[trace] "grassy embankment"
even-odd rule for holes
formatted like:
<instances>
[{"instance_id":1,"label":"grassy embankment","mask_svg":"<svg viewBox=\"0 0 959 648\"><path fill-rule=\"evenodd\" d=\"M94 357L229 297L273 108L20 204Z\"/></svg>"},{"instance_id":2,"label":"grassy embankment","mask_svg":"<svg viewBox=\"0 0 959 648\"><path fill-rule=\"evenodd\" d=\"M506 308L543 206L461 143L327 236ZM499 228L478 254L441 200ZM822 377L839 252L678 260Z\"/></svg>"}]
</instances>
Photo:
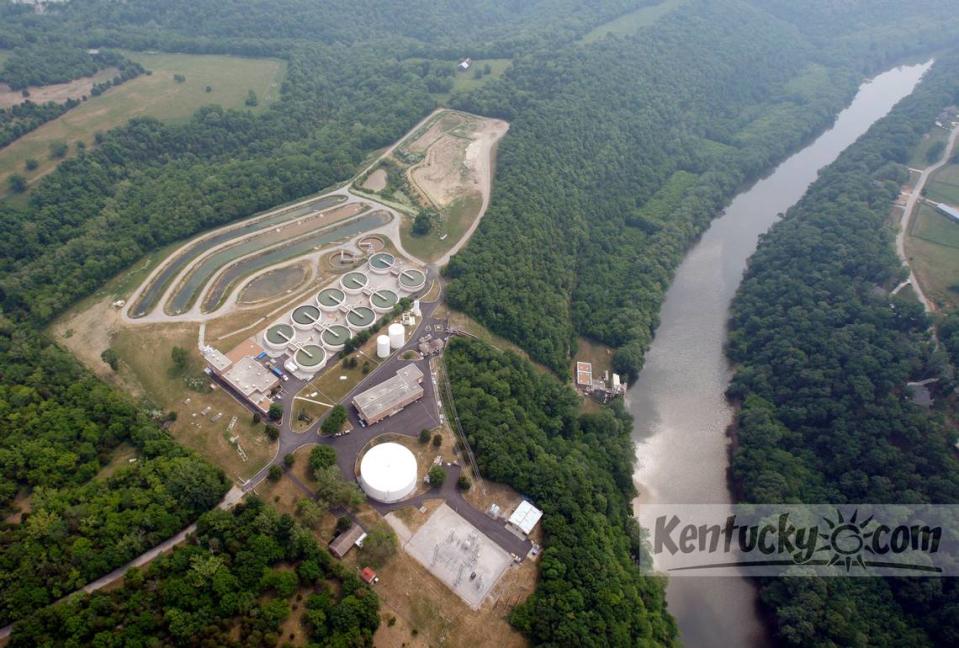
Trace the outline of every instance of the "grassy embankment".
<instances>
[{"instance_id":1,"label":"grassy embankment","mask_svg":"<svg viewBox=\"0 0 959 648\"><path fill-rule=\"evenodd\" d=\"M0 191L7 191L7 177L18 172L32 183L55 168L60 161L50 158L50 145L62 141L70 146L68 157L76 154L76 143L82 141L88 146L92 145L95 133L121 126L133 117L148 116L171 122L184 122L200 107L214 103L227 108L243 108L249 89L257 94L258 106L250 110L262 111L279 97L280 85L286 73L286 62L276 59L254 59L226 56L171 54L148 54L128 52L128 56L153 72L149 75L143 75L86 102L56 119L31 132L0 151ZM28 159L35 159L40 163L36 170L27 173L23 163ZM174 74L182 75L187 79L182 83L174 80Z\"/></svg>"}]
</instances>

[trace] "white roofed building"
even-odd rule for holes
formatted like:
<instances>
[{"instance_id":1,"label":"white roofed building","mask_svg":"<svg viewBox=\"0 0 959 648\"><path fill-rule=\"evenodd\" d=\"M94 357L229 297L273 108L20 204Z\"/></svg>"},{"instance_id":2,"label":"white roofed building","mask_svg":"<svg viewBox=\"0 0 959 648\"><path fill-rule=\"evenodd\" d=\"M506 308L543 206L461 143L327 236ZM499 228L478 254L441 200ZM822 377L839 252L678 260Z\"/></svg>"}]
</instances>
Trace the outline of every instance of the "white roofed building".
<instances>
[{"instance_id":1,"label":"white roofed building","mask_svg":"<svg viewBox=\"0 0 959 648\"><path fill-rule=\"evenodd\" d=\"M541 519L543 512L535 507L528 500L523 500L517 507L511 515L508 521L509 525L517 529L528 536Z\"/></svg>"}]
</instances>

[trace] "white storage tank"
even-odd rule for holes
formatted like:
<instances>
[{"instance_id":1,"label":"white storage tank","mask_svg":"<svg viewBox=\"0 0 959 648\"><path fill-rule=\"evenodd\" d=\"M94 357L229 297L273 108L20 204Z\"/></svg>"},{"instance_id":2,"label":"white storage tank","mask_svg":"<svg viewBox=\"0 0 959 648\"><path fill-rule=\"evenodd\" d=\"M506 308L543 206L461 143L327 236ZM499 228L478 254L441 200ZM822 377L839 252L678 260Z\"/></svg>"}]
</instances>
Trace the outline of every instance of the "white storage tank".
<instances>
[{"instance_id":1,"label":"white storage tank","mask_svg":"<svg viewBox=\"0 0 959 648\"><path fill-rule=\"evenodd\" d=\"M405 343L405 329L403 325L398 323L394 323L389 326L388 330L390 345L393 350L396 350L402 347Z\"/></svg>"},{"instance_id":2,"label":"white storage tank","mask_svg":"<svg viewBox=\"0 0 959 648\"><path fill-rule=\"evenodd\" d=\"M372 498L381 502L390 503L403 499L415 490L417 483L417 463L412 451L401 445L391 441L374 446L364 455L360 465L360 484L365 492Z\"/></svg>"},{"instance_id":3,"label":"white storage tank","mask_svg":"<svg viewBox=\"0 0 959 648\"><path fill-rule=\"evenodd\" d=\"M379 335L377 338L377 357L382 359L388 357L391 349L390 338L386 335Z\"/></svg>"}]
</instances>

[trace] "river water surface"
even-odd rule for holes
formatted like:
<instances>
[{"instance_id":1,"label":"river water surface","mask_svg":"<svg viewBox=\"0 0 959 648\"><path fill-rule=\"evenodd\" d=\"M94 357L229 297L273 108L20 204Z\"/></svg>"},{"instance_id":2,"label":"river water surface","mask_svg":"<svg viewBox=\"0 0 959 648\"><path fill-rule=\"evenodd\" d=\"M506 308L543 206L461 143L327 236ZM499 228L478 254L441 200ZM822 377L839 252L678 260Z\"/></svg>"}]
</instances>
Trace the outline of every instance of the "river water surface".
<instances>
[{"instance_id":1,"label":"river water surface","mask_svg":"<svg viewBox=\"0 0 959 648\"><path fill-rule=\"evenodd\" d=\"M727 428L734 414L723 396L732 374L723 350L729 306L760 235L772 226L779 215L799 200L820 171L912 91L931 63L895 68L863 84L849 107L840 113L833 128L786 161L769 176L735 198L723 216L715 220L681 264L662 306L661 322L639 378L627 394L627 404L635 419L633 435L637 455L636 484L640 494L636 504L723 504L732 501L727 483L728 447ZM672 577L666 590L670 611L677 620L684 645L692 648L762 646L772 643L759 619L754 586L745 579Z\"/></svg>"}]
</instances>

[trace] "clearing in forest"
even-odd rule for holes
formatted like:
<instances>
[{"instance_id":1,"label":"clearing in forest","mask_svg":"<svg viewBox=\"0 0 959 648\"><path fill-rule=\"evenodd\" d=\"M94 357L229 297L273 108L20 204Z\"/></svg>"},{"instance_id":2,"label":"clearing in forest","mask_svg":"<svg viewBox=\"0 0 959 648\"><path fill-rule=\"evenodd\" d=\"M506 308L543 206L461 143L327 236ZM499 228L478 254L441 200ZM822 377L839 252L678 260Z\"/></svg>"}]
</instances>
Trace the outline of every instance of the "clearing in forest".
<instances>
[{"instance_id":1,"label":"clearing in forest","mask_svg":"<svg viewBox=\"0 0 959 648\"><path fill-rule=\"evenodd\" d=\"M932 207L926 204L920 204L905 240L906 253L910 260L911 266L928 298L939 307L951 309L959 307L959 224L939 213Z\"/></svg>"},{"instance_id":2,"label":"clearing in forest","mask_svg":"<svg viewBox=\"0 0 959 648\"><path fill-rule=\"evenodd\" d=\"M658 4L643 7L600 25L593 29L580 39L580 43L589 44L604 38L609 34L620 36L627 36L636 34L640 29L650 26L664 16L675 10L683 4L686 0L664 0Z\"/></svg>"},{"instance_id":3,"label":"clearing in forest","mask_svg":"<svg viewBox=\"0 0 959 648\"><path fill-rule=\"evenodd\" d=\"M428 262L448 259L469 237L489 203L496 147L510 126L502 120L490 119L456 111L442 110L399 143L396 149L373 169L358 180L357 186L404 207L411 217L405 220L400 230L402 246L419 259ZM429 210L438 215L428 232L414 235L412 215L421 210ZM374 176L377 185L383 184L381 189L373 189Z\"/></svg>"},{"instance_id":4,"label":"clearing in forest","mask_svg":"<svg viewBox=\"0 0 959 648\"><path fill-rule=\"evenodd\" d=\"M152 75L142 75L85 102L56 119L43 125L0 150L0 192L7 191L7 178L14 173L22 174L31 183L53 170L61 160L51 159L50 145L61 142L69 145L68 157L75 155L77 141L91 147L96 133L124 125L134 117L149 116L166 121L179 122L188 120L199 107L215 104L228 108L243 108L249 91L253 90L258 98L258 105L251 110L260 111L278 98L281 84L286 72L286 62L276 59L256 59L227 56L172 54L150 54L124 52L129 58L142 64ZM29 172L23 167L28 158L39 162L38 169ZM176 73L186 78L182 83L173 79Z\"/></svg>"}]
</instances>

